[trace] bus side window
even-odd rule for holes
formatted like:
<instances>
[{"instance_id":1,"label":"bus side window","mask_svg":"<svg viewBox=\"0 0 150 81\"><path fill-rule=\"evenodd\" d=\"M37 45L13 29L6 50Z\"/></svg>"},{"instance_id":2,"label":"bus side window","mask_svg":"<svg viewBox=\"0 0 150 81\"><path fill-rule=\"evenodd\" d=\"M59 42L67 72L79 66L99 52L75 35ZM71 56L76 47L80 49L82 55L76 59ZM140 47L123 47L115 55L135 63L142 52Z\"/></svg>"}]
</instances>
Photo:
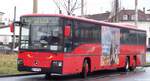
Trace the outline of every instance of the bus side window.
<instances>
[{"instance_id":1,"label":"bus side window","mask_svg":"<svg viewBox=\"0 0 150 81\"><path fill-rule=\"evenodd\" d=\"M121 44L128 44L128 40L129 42L128 37L129 31L123 28L120 30L121 35L120 40Z\"/></svg>"},{"instance_id":2,"label":"bus side window","mask_svg":"<svg viewBox=\"0 0 150 81\"><path fill-rule=\"evenodd\" d=\"M64 44L65 48L64 46L64 52L71 52L73 48L73 21L71 20L66 20L64 24L64 26L70 26L71 27L70 30L70 36L68 37L64 37Z\"/></svg>"}]
</instances>

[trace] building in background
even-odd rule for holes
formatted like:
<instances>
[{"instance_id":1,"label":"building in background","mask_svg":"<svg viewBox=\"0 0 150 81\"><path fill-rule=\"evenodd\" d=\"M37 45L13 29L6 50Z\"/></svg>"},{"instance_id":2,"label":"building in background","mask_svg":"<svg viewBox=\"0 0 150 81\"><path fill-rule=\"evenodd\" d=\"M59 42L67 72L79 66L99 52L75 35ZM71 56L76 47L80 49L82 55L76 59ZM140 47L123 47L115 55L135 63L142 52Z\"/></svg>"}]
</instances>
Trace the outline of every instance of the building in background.
<instances>
[{"instance_id":1,"label":"building in background","mask_svg":"<svg viewBox=\"0 0 150 81\"><path fill-rule=\"evenodd\" d=\"M10 30L9 26L0 26L0 45L6 45L12 47L12 42L13 34L14 33L10 32ZM15 40L16 46L17 46L19 39L19 27L16 26L15 29L15 33L16 39Z\"/></svg>"},{"instance_id":2,"label":"building in background","mask_svg":"<svg viewBox=\"0 0 150 81\"><path fill-rule=\"evenodd\" d=\"M4 21L3 23L2 18L5 13L1 12L0 13L0 26L5 24L4 23Z\"/></svg>"},{"instance_id":3,"label":"building in background","mask_svg":"<svg viewBox=\"0 0 150 81\"><path fill-rule=\"evenodd\" d=\"M145 8L142 9L144 10L138 10L138 21L137 26L138 24L138 29L146 30L147 32L147 47L150 48L150 14L145 13ZM121 23L134 25L135 23L135 10L130 10L122 9L124 10L119 10L121 11L117 14L118 16L118 20L119 22L117 23ZM88 15L84 16L87 18L103 21L112 21L110 20L114 17L110 18L111 13L107 11L108 12L97 14L92 15Z\"/></svg>"}]
</instances>

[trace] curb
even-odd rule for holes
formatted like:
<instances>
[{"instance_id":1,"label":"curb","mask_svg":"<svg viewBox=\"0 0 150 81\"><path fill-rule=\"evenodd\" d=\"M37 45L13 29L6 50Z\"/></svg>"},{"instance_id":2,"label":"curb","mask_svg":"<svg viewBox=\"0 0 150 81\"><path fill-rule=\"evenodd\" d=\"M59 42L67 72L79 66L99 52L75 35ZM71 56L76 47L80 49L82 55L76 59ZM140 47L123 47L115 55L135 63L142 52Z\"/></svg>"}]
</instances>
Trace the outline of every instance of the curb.
<instances>
[{"instance_id":1,"label":"curb","mask_svg":"<svg viewBox=\"0 0 150 81\"><path fill-rule=\"evenodd\" d=\"M43 74L41 73L26 73L24 74L19 74L7 75L0 75L0 78L8 77L12 77L23 76L36 75Z\"/></svg>"},{"instance_id":2,"label":"curb","mask_svg":"<svg viewBox=\"0 0 150 81\"><path fill-rule=\"evenodd\" d=\"M150 67L150 64L146 65L142 66L144 67Z\"/></svg>"}]
</instances>

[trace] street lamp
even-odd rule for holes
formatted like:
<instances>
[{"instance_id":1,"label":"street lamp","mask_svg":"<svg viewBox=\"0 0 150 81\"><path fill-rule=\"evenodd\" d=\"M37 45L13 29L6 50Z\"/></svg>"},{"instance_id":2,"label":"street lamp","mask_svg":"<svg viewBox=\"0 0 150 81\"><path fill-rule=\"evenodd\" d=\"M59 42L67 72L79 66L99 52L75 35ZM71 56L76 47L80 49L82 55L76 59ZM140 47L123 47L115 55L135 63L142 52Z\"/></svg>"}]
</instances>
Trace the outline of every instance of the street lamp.
<instances>
[{"instance_id":1,"label":"street lamp","mask_svg":"<svg viewBox=\"0 0 150 81\"><path fill-rule=\"evenodd\" d=\"M138 17L138 0L135 0L135 24L137 27Z\"/></svg>"},{"instance_id":2,"label":"street lamp","mask_svg":"<svg viewBox=\"0 0 150 81\"><path fill-rule=\"evenodd\" d=\"M33 13L37 13L38 11L38 1L37 0L33 0Z\"/></svg>"}]
</instances>

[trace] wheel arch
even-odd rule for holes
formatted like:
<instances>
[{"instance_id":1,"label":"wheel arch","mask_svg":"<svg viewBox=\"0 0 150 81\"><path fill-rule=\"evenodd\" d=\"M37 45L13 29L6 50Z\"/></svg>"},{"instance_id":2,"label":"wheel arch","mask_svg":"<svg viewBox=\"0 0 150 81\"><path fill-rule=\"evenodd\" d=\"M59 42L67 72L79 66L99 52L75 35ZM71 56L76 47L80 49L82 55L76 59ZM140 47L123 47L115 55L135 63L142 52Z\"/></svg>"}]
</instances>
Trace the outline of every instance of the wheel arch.
<instances>
[{"instance_id":1,"label":"wheel arch","mask_svg":"<svg viewBox=\"0 0 150 81\"><path fill-rule=\"evenodd\" d=\"M85 57L83 63L86 59L88 64L89 70L91 73L91 58L89 57Z\"/></svg>"}]
</instances>

